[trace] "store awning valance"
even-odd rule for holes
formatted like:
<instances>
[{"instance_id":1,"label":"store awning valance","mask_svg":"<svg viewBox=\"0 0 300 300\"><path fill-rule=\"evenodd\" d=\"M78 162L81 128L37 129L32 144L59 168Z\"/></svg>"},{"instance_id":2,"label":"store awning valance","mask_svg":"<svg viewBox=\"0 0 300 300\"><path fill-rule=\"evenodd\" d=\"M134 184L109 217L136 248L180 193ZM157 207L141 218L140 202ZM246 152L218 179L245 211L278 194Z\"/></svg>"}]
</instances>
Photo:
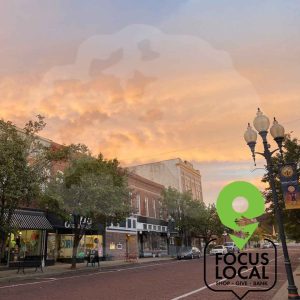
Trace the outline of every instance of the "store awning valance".
<instances>
[{"instance_id":1,"label":"store awning valance","mask_svg":"<svg viewBox=\"0 0 300 300\"><path fill-rule=\"evenodd\" d=\"M10 221L11 226L13 229L26 230L32 229L43 230L49 230L53 229L53 228L50 223L47 219L43 212L34 211L20 210L15 210L11 218L11 223Z\"/></svg>"}]
</instances>

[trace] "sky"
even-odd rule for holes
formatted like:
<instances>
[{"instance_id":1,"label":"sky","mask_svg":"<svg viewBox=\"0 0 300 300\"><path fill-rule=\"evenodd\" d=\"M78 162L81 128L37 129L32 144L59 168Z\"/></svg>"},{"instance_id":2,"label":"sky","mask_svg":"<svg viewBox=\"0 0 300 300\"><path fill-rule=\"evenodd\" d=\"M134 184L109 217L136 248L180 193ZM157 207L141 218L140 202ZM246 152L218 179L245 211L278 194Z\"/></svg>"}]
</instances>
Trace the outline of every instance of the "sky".
<instances>
[{"instance_id":1,"label":"sky","mask_svg":"<svg viewBox=\"0 0 300 300\"><path fill-rule=\"evenodd\" d=\"M263 189L260 179L264 172L264 163L260 158L255 170L248 147L242 138L248 122L253 121L258 107L272 119L274 115L294 137L300 137L300 37L300 2L296 0L287 1L281 0L238 1L170 0L151 1L137 0L59 1L53 0L11 1L0 1L0 118L12 121L21 127L28 119L32 119L38 114L45 115L47 126L41 134L57 143L86 143L95 154L101 152L108 158L117 157L126 166L177 157L190 161L201 171L204 199L208 203L214 202L223 186L234 180L246 180Z\"/></svg>"}]
</instances>

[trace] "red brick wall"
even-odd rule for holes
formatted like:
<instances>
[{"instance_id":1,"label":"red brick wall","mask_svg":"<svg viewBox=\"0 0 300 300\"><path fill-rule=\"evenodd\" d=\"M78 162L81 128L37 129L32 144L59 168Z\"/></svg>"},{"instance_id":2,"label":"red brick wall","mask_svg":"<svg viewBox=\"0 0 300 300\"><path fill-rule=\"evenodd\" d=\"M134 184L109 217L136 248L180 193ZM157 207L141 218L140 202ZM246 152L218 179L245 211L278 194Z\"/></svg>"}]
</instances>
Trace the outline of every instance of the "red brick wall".
<instances>
[{"instance_id":1,"label":"red brick wall","mask_svg":"<svg viewBox=\"0 0 300 300\"><path fill-rule=\"evenodd\" d=\"M131 234L127 235L126 233L116 232L106 232L106 254L112 256L113 260L124 259L125 259L126 255L126 246L127 244L129 254L134 254L138 255L138 251L137 236L133 234ZM116 249L110 249L110 244L114 242L115 248ZM117 244L120 244L118 243L122 244L122 249L117 249Z\"/></svg>"},{"instance_id":2,"label":"red brick wall","mask_svg":"<svg viewBox=\"0 0 300 300\"><path fill-rule=\"evenodd\" d=\"M161 208L159 203L161 198L162 191L164 190L164 186L151 181L140 176L135 174L129 174L128 182L129 186L132 190L132 204L133 210L136 206L136 195L139 194L141 201L141 216L147 216L147 210L145 206L145 197L149 198L148 199L149 217L155 218L155 214L153 204L155 200L156 218L159 218Z\"/></svg>"}]
</instances>

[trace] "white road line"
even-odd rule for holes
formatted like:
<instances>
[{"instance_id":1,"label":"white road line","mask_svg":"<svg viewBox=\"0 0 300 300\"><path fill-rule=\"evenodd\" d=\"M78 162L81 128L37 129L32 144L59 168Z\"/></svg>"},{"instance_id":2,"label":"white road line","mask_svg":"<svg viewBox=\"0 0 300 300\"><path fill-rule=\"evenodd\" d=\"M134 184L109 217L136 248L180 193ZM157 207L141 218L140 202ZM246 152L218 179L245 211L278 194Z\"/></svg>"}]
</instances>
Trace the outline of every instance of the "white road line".
<instances>
[{"instance_id":1,"label":"white road line","mask_svg":"<svg viewBox=\"0 0 300 300\"><path fill-rule=\"evenodd\" d=\"M3 286L0 286L0 289L4 289L17 287L21 286L32 285L47 283L51 283L58 280L62 280L76 278L92 276L96 275L109 273L118 272L129 270L139 269L144 268L156 266L162 266L177 263L181 263L181 261L171 261L173 262L163 263L150 264L139 266L126 268L103 271L95 272L92 273L79 275L69 276L58 278L40 278L41 281L37 281L33 282L16 284ZM42 280L45 279L47 280Z\"/></svg>"},{"instance_id":2,"label":"white road line","mask_svg":"<svg viewBox=\"0 0 300 300\"><path fill-rule=\"evenodd\" d=\"M177 300L182 299L194 294L201 292L201 291L207 289L208 287L206 286L204 286L198 289L194 290L192 290L192 291L179 296L171 299L172 300ZM213 286L217 284L217 282L214 282L210 284L209 283L209 287ZM249 268L251 269L248 269L240 273L244 273L249 271L253 269L254 268ZM226 280L227 279L223 279L219 281L218 282L222 282ZM281 257L283 257L283 255L279 256L278 255L277 259ZM275 260L276 259L273 259L268 262L271 262ZM262 266L263 265L259 265L258 267L257 265L257 268Z\"/></svg>"}]
</instances>

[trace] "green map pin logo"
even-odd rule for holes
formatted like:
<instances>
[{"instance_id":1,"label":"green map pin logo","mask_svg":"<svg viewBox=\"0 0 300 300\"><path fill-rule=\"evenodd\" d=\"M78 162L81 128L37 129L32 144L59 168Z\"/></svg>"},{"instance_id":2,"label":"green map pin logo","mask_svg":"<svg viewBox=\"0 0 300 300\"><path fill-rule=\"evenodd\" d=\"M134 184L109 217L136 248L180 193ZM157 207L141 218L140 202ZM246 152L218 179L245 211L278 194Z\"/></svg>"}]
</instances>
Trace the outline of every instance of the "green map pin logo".
<instances>
[{"instance_id":1,"label":"green map pin logo","mask_svg":"<svg viewBox=\"0 0 300 300\"><path fill-rule=\"evenodd\" d=\"M233 241L240 250L244 247L258 226L258 223L255 218L262 215L265 209L265 203L262 194L257 187L250 183L242 181L235 181L225 186L221 191L217 199L216 208L221 222L227 227L233 230L236 234L230 234L230 236ZM248 209L244 212L238 212L233 207L233 201L239 197L244 197L248 202Z\"/></svg>"}]
</instances>

